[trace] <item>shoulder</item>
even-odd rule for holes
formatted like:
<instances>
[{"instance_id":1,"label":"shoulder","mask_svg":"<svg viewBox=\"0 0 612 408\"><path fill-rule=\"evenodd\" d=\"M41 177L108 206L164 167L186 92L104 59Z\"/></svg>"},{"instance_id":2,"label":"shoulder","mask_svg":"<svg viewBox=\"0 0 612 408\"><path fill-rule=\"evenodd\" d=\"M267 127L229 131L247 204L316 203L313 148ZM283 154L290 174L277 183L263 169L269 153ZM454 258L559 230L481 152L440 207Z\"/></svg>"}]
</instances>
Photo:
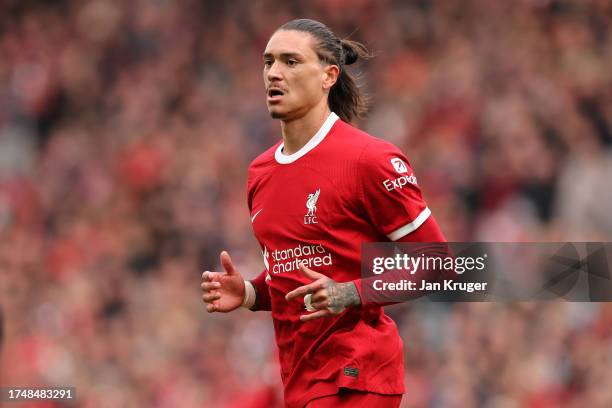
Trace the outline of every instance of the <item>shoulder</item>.
<instances>
[{"instance_id":1,"label":"shoulder","mask_svg":"<svg viewBox=\"0 0 612 408\"><path fill-rule=\"evenodd\" d=\"M352 156L358 166L366 169L380 165L383 161L387 162L396 157L407 162L407 158L399 148L390 142L381 138L371 135L345 122L338 121L337 137L336 139L343 147L344 154Z\"/></svg>"},{"instance_id":2,"label":"shoulder","mask_svg":"<svg viewBox=\"0 0 612 408\"><path fill-rule=\"evenodd\" d=\"M275 165L274 153L280 143L279 141L277 143L255 158L250 164L248 168L247 191L247 199L249 210L251 210L253 197L260 184L262 179L264 179L266 174L271 174Z\"/></svg>"},{"instance_id":3,"label":"shoulder","mask_svg":"<svg viewBox=\"0 0 612 408\"><path fill-rule=\"evenodd\" d=\"M360 157L360 163L365 166L378 166L383 162L387 163L396 159L400 159L408 164L408 160L405 154L396 146L390 142L382 139L374 138L368 144Z\"/></svg>"},{"instance_id":4,"label":"shoulder","mask_svg":"<svg viewBox=\"0 0 612 408\"><path fill-rule=\"evenodd\" d=\"M354 126L348 123L338 119L332 130L335 135L335 140L350 149L357 150L362 149L377 138Z\"/></svg>"},{"instance_id":5,"label":"shoulder","mask_svg":"<svg viewBox=\"0 0 612 408\"><path fill-rule=\"evenodd\" d=\"M249 164L248 171L249 179L258 175L265 171L269 168L274 165L275 161L274 156L276 150L281 142L279 141L271 147L262 153L258 156Z\"/></svg>"},{"instance_id":6,"label":"shoulder","mask_svg":"<svg viewBox=\"0 0 612 408\"><path fill-rule=\"evenodd\" d=\"M364 157L368 157L379 154L386 151L395 151L399 152L399 149L389 142L376 136L372 135L341 120L338 120L334 128L334 135L333 139L337 145L340 145L344 156L351 156L355 159L361 161Z\"/></svg>"}]
</instances>

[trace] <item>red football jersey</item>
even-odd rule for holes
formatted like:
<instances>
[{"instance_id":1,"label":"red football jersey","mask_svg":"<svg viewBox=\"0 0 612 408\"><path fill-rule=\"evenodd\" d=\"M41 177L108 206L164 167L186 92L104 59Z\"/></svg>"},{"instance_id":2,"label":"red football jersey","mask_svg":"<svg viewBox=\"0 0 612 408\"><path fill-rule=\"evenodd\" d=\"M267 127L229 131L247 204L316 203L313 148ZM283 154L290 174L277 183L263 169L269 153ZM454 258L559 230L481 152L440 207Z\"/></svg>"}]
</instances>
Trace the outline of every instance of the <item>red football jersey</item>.
<instances>
[{"instance_id":1,"label":"red football jersey","mask_svg":"<svg viewBox=\"0 0 612 408\"><path fill-rule=\"evenodd\" d=\"M278 143L254 160L249 169L248 203L255 235L261 246L265 265L265 284L256 285L259 297L265 298L257 303L271 306L286 401L287 406L303 407L312 398L336 393L339 387L386 394L402 394L404 389L403 344L394 323L378 304L366 304L356 308L349 308L336 317L324 318L302 323L298 317L306 313L303 299L286 302L285 295L296 288L311 282L298 270L299 261L305 260L310 268L340 282L354 281L360 279L360 249L362 243L397 240L417 229L430 215L407 159L394 145L369 135L345 123L332 113L317 133L302 149L291 155L282 154L283 143Z\"/></svg>"}]
</instances>

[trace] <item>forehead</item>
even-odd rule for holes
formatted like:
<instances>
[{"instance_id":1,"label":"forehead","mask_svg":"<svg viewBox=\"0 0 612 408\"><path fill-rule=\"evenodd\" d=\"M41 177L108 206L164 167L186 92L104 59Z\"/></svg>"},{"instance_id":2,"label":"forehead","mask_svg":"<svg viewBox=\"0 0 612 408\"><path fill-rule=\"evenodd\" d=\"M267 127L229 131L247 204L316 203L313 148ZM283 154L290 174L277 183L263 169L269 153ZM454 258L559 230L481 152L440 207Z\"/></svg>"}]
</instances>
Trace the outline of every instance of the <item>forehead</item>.
<instances>
[{"instance_id":1,"label":"forehead","mask_svg":"<svg viewBox=\"0 0 612 408\"><path fill-rule=\"evenodd\" d=\"M268 43L263 54L282 55L280 54L297 53L301 54L307 58L318 58L318 57L314 49L315 41L313 36L307 32L291 30L279 30L273 34Z\"/></svg>"}]
</instances>

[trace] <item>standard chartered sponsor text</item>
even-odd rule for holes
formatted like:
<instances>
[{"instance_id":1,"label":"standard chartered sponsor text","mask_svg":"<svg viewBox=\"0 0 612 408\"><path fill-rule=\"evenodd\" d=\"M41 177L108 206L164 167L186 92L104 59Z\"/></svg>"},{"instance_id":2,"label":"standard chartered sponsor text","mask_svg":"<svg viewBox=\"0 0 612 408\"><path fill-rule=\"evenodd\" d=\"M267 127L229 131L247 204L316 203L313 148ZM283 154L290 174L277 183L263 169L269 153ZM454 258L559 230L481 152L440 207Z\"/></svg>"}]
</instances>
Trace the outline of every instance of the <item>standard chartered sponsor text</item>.
<instances>
[{"instance_id":1,"label":"standard chartered sponsor text","mask_svg":"<svg viewBox=\"0 0 612 408\"><path fill-rule=\"evenodd\" d=\"M305 262L307 267L331 266L333 262L331 253L326 250L324 246L319 244L320 245L299 245L293 248L279 250L277 249L270 252L270 254L274 262L272 270L274 274L289 272L299 269L300 263Z\"/></svg>"}]
</instances>

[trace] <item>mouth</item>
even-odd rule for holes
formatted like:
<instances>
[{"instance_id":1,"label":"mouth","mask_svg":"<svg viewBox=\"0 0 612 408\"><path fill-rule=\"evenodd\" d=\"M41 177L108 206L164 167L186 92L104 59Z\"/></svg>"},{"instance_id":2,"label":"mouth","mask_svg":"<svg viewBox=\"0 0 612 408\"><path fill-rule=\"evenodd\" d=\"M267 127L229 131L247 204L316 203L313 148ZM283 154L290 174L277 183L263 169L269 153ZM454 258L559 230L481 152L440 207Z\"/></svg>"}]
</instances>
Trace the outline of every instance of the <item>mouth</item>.
<instances>
[{"instance_id":1,"label":"mouth","mask_svg":"<svg viewBox=\"0 0 612 408\"><path fill-rule=\"evenodd\" d=\"M277 101L284 96L285 92L285 91L280 88L276 87L269 87L267 93L267 100L271 102L276 101Z\"/></svg>"}]
</instances>

